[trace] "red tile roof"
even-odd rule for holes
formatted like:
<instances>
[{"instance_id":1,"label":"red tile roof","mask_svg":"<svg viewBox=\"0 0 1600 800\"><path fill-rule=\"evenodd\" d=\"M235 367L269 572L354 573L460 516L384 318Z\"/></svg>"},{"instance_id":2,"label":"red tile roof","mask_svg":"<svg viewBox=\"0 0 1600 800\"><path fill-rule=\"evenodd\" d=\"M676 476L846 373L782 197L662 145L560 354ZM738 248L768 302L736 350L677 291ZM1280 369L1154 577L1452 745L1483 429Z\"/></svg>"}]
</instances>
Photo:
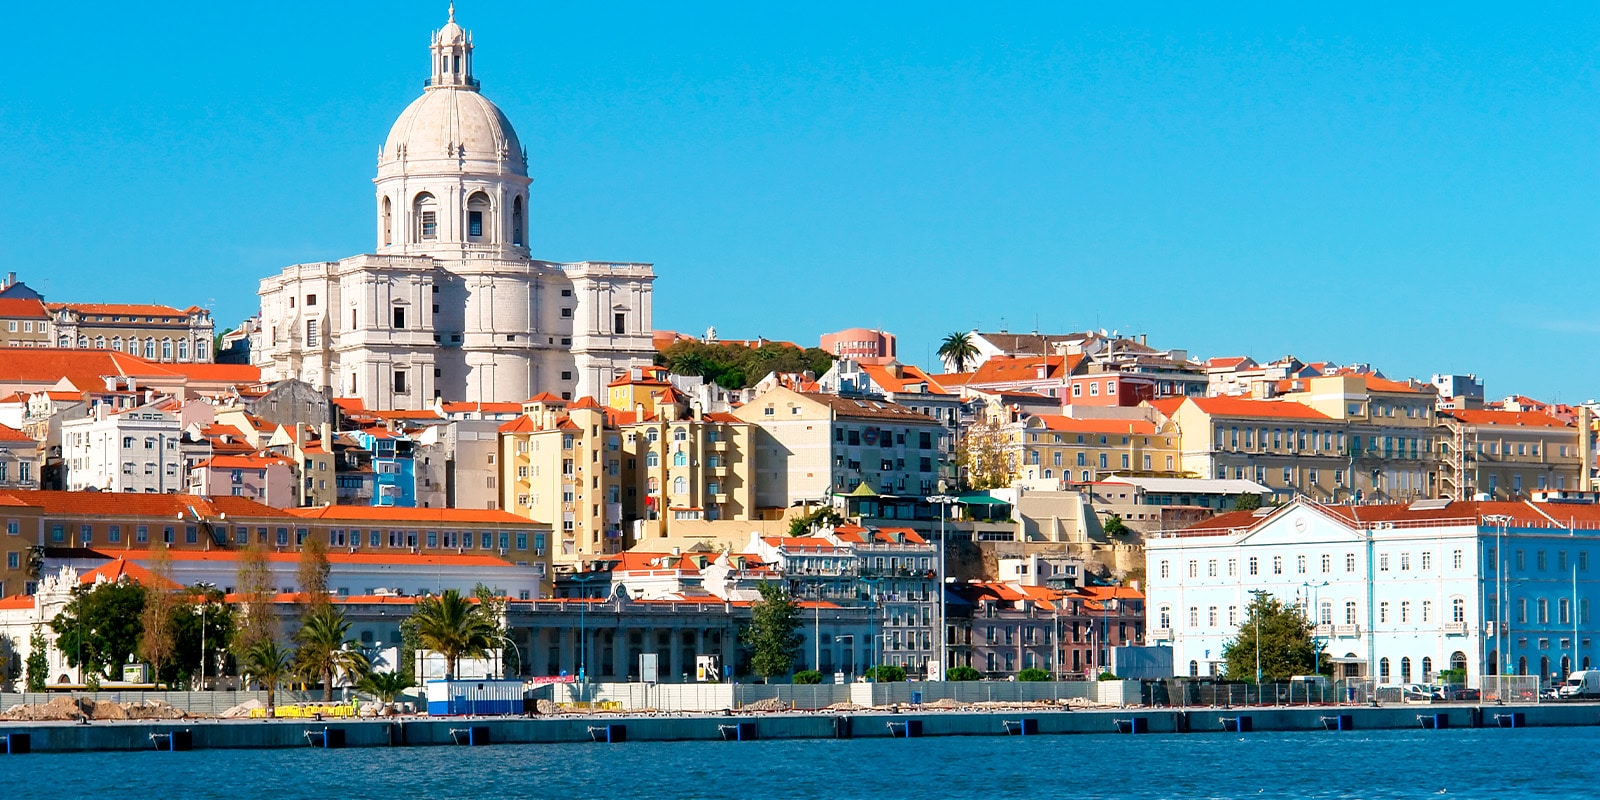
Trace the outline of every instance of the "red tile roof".
<instances>
[{"instance_id":1,"label":"red tile roof","mask_svg":"<svg viewBox=\"0 0 1600 800\"><path fill-rule=\"evenodd\" d=\"M175 519L179 512L192 519L190 508L208 518L215 518L224 513L229 516L287 518L285 511L258 503L241 497L219 496L209 498L184 494L4 490L0 492L0 503L41 508L48 514L67 516L125 517L136 516L155 516Z\"/></svg>"},{"instance_id":2,"label":"red tile roof","mask_svg":"<svg viewBox=\"0 0 1600 800\"><path fill-rule=\"evenodd\" d=\"M1094 418L1089 419L1068 417L1060 415L1035 415L1030 419L1039 421L1045 430L1078 433L1138 434L1154 434L1156 430L1154 423L1144 420L1110 419Z\"/></svg>"},{"instance_id":3,"label":"red tile roof","mask_svg":"<svg viewBox=\"0 0 1600 800\"><path fill-rule=\"evenodd\" d=\"M124 557L118 557L111 561L79 576L79 582L90 586L102 577L109 582L115 582L125 578L143 586L170 589L178 589L180 585L169 579L159 579L145 567L137 563L129 561Z\"/></svg>"},{"instance_id":4,"label":"red tile roof","mask_svg":"<svg viewBox=\"0 0 1600 800\"><path fill-rule=\"evenodd\" d=\"M37 299L0 298L0 317L11 318L25 318L48 319L49 315L43 303Z\"/></svg>"},{"instance_id":5,"label":"red tile roof","mask_svg":"<svg viewBox=\"0 0 1600 800\"><path fill-rule=\"evenodd\" d=\"M1568 423L1544 413L1532 411L1523 412L1507 411L1458 409L1440 412L1472 425L1485 426L1501 426L1563 428L1572 426Z\"/></svg>"},{"instance_id":6,"label":"red tile roof","mask_svg":"<svg viewBox=\"0 0 1600 800\"><path fill-rule=\"evenodd\" d=\"M29 442L36 441L21 431L6 425L0 423L0 441L23 442Z\"/></svg>"},{"instance_id":7,"label":"red tile roof","mask_svg":"<svg viewBox=\"0 0 1600 800\"><path fill-rule=\"evenodd\" d=\"M1328 416L1306 405L1290 401L1249 399L1230 397L1214 397L1202 398L1192 397L1184 399L1193 404L1200 410L1213 416L1256 418L1279 418L1317 420L1331 420Z\"/></svg>"},{"instance_id":8,"label":"red tile roof","mask_svg":"<svg viewBox=\"0 0 1600 800\"><path fill-rule=\"evenodd\" d=\"M86 315L174 316L179 317L185 316L185 312L173 307L162 305L140 304L80 303L50 303L46 305L53 311L64 308Z\"/></svg>"},{"instance_id":9,"label":"red tile roof","mask_svg":"<svg viewBox=\"0 0 1600 800\"><path fill-rule=\"evenodd\" d=\"M925 383L929 394L950 394L947 390L931 376L918 367L911 365L900 365L900 376L896 376L889 366L881 365L864 364L859 367L878 387L887 392L905 392L908 388Z\"/></svg>"},{"instance_id":10,"label":"red tile roof","mask_svg":"<svg viewBox=\"0 0 1600 800\"><path fill-rule=\"evenodd\" d=\"M23 610L32 609L36 606L34 596L19 594L0 599L0 610Z\"/></svg>"},{"instance_id":11,"label":"red tile roof","mask_svg":"<svg viewBox=\"0 0 1600 800\"><path fill-rule=\"evenodd\" d=\"M195 466L219 469L263 469L273 466L291 466L293 462L280 456L268 455L217 455L201 461Z\"/></svg>"}]
</instances>

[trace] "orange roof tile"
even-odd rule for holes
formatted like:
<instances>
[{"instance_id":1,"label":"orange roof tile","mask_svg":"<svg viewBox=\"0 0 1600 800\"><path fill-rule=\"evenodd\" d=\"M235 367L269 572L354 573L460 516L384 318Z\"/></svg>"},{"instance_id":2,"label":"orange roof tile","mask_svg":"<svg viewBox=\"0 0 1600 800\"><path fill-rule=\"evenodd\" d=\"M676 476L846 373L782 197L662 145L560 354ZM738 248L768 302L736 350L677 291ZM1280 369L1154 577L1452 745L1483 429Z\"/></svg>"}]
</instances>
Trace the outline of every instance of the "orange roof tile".
<instances>
[{"instance_id":1,"label":"orange roof tile","mask_svg":"<svg viewBox=\"0 0 1600 800\"><path fill-rule=\"evenodd\" d=\"M123 557L119 557L79 576L79 583L91 585L103 577L107 582L115 582L125 578L143 586L170 589L180 588L179 584L168 579L159 579L146 568Z\"/></svg>"},{"instance_id":2,"label":"orange roof tile","mask_svg":"<svg viewBox=\"0 0 1600 800\"><path fill-rule=\"evenodd\" d=\"M0 610L20 610L33 609L35 606L35 598L29 595L20 594L0 599Z\"/></svg>"},{"instance_id":3,"label":"orange roof tile","mask_svg":"<svg viewBox=\"0 0 1600 800\"><path fill-rule=\"evenodd\" d=\"M1134 434L1154 434L1156 430L1154 423L1144 420L1089 418L1077 418L1060 415L1035 415L1029 420L1038 420L1045 430L1062 432L1083 433Z\"/></svg>"},{"instance_id":4,"label":"orange roof tile","mask_svg":"<svg viewBox=\"0 0 1600 800\"><path fill-rule=\"evenodd\" d=\"M0 502L40 508L50 514L66 516L116 517L153 516L175 518L179 512L192 519L191 509L209 519L224 513L229 516L287 518L285 511L239 497L226 496L206 497L184 494L131 493L30 490L0 490Z\"/></svg>"},{"instance_id":5,"label":"orange roof tile","mask_svg":"<svg viewBox=\"0 0 1600 800\"><path fill-rule=\"evenodd\" d=\"M1520 412L1472 409L1459 409L1440 412L1472 425L1561 428L1573 426L1557 418L1541 412L1533 411Z\"/></svg>"},{"instance_id":6,"label":"orange roof tile","mask_svg":"<svg viewBox=\"0 0 1600 800\"><path fill-rule=\"evenodd\" d=\"M29 442L36 441L21 431L6 425L0 423L0 441L25 442Z\"/></svg>"},{"instance_id":7,"label":"orange roof tile","mask_svg":"<svg viewBox=\"0 0 1600 800\"><path fill-rule=\"evenodd\" d=\"M1236 417L1257 417L1326 420L1332 419L1307 405L1290 401L1249 399L1232 397L1210 397L1204 398L1192 397L1185 400L1211 416Z\"/></svg>"},{"instance_id":8,"label":"orange roof tile","mask_svg":"<svg viewBox=\"0 0 1600 800\"><path fill-rule=\"evenodd\" d=\"M909 387L925 383L929 394L950 394L943 386L931 376L915 365L901 365L898 378L887 365L864 364L859 367L878 387L887 392L904 392Z\"/></svg>"},{"instance_id":9,"label":"orange roof tile","mask_svg":"<svg viewBox=\"0 0 1600 800\"><path fill-rule=\"evenodd\" d=\"M43 302L35 299L7 298L0 298L0 317L9 318L24 318L47 319L49 315Z\"/></svg>"},{"instance_id":10,"label":"orange roof tile","mask_svg":"<svg viewBox=\"0 0 1600 800\"><path fill-rule=\"evenodd\" d=\"M163 316L183 317L185 312L171 306L148 304L80 303L50 303L46 305L52 310L58 310L64 308L86 315Z\"/></svg>"}]
</instances>

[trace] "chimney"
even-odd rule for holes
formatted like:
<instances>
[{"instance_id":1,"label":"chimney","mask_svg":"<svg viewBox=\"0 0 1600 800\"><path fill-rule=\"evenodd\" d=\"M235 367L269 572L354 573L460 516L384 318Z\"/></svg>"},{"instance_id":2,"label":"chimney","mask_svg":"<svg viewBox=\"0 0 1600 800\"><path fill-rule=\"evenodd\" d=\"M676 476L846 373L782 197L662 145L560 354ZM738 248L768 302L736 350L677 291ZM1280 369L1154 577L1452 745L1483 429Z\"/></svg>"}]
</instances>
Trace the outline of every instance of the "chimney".
<instances>
[{"instance_id":1,"label":"chimney","mask_svg":"<svg viewBox=\"0 0 1600 800\"><path fill-rule=\"evenodd\" d=\"M322 449L331 455L334 451L332 439L331 426L331 422L323 422L320 426L319 433L320 433Z\"/></svg>"}]
</instances>

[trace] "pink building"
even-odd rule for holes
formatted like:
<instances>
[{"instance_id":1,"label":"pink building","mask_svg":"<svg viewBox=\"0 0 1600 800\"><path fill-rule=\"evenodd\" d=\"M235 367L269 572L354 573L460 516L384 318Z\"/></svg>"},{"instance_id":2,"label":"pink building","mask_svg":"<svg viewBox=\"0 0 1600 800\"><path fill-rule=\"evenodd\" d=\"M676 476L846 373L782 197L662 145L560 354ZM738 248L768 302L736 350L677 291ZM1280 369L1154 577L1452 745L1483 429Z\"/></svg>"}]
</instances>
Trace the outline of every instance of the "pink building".
<instances>
[{"instance_id":1,"label":"pink building","mask_svg":"<svg viewBox=\"0 0 1600 800\"><path fill-rule=\"evenodd\" d=\"M189 471L189 493L211 497L222 496L243 497L272 507L287 508L296 506L293 464L287 459L276 455L216 455L199 462Z\"/></svg>"},{"instance_id":2,"label":"pink building","mask_svg":"<svg viewBox=\"0 0 1600 800\"><path fill-rule=\"evenodd\" d=\"M847 358L868 364L888 362L896 357L895 335L874 329L852 328L821 336L819 347L838 358Z\"/></svg>"}]
</instances>

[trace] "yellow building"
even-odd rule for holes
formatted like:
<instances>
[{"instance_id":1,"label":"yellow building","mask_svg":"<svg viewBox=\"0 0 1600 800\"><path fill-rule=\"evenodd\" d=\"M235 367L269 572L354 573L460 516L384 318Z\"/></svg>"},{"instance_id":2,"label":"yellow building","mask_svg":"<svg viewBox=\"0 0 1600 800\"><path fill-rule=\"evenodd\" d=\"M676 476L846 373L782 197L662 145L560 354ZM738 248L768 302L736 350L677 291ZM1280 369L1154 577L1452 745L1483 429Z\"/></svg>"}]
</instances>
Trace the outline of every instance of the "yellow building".
<instances>
[{"instance_id":1,"label":"yellow building","mask_svg":"<svg viewBox=\"0 0 1600 800\"><path fill-rule=\"evenodd\" d=\"M1112 474L1166 477L1179 477L1183 474L1176 425L1169 420L1076 418L1057 415L1032 415L1022 417L1007 427L1008 448L1014 455L1016 476L1029 481L1093 482Z\"/></svg>"},{"instance_id":2,"label":"yellow building","mask_svg":"<svg viewBox=\"0 0 1600 800\"><path fill-rule=\"evenodd\" d=\"M1533 491L1589 489L1583 467L1586 453L1579 426L1539 411L1451 410L1443 413L1445 437L1441 449L1445 494L1458 499L1472 499L1483 493L1495 500L1526 498Z\"/></svg>"},{"instance_id":3,"label":"yellow building","mask_svg":"<svg viewBox=\"0 0 1600 800\"><path fill-rule=\"evenodd\" d=\"M570 404L545 393L525 403L523 416L500 427L502 508L519 516L550 521L554 529L553 558L560 567L576 568L649 539L670 536L673 520L747 520L753 508L753 485L750 474L751 426L725 414L697 415L669 397L655 397L655 413L603 407L589 397ZM619 392L617 403L639 398Z\"/></svg>"}]
</instances>

